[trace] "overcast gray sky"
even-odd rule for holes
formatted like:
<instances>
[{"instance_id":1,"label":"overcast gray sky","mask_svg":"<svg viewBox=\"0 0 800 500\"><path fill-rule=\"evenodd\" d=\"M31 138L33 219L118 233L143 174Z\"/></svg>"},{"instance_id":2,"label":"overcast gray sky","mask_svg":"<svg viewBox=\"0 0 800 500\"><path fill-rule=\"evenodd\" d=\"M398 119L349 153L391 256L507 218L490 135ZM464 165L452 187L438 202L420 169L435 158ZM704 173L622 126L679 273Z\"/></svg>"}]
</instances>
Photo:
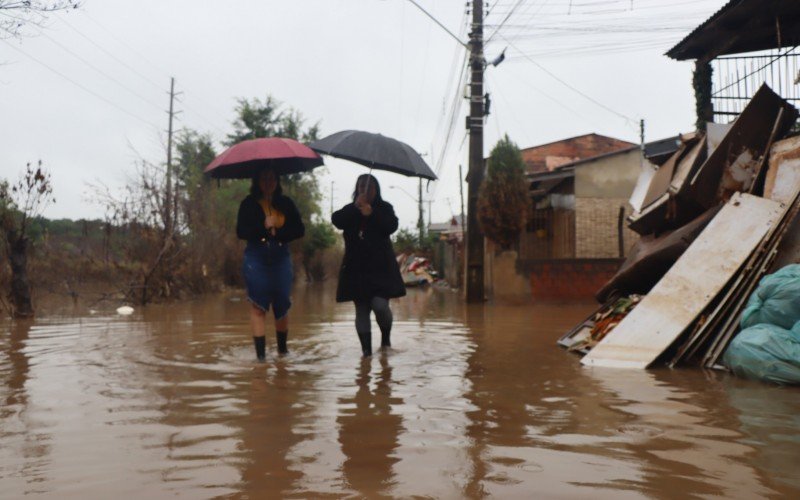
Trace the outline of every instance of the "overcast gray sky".
<instances>
[{"instance_id":1,"label":"overcast gray sky","mask_svg":"<svg viewBox=\"0 0 800 500\"><path fill-rule=\"evenodd\" d=\"M45 214L50 217L102 218L102 208L92 200L86 183L123 184L138 154L154 162L163 159L170 76L174 76L182 98L179 126L207 132L220 142L230 130L236 99L272 96L301 111L310 122L320 121L322 136L347 128L379 132L407 142L424 154L441 179L426 188L435 222L458 213L458 164L468 165L464 118L468 103L459 97L466 81L458 85L465 49L407 0L139 0L86 0L80 10L50 16L43 31L30 25L21 39L0 40L0 177L16 179L27 161L41 160L52 171L57 202ZM504 132L522 148L591 132L638 142L638 119L645 119L648 141L694 129L694 103L691 82L692 62L678 63L662 54L725 3L721 0L489 0L486 58L491 60L507 46L505 62L487 70L487 90L492 96L491 114L486 121L486 154ZM387 198L396 206L403 227L416 225L416 181L390 173L377 173ZM362 166L331 159L321 182L329 211L332 180L334 205L343 205ZM464 0L416 0L466 42L468 27Z\"/></svg>"}]
</instances>

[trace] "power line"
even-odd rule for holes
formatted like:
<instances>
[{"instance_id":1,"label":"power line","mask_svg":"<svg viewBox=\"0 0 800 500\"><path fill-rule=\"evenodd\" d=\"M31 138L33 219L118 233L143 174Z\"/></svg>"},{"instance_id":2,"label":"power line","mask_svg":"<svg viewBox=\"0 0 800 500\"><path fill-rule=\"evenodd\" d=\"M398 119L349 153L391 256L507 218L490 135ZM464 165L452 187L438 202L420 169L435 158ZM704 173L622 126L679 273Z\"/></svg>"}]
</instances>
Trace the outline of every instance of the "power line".
<instances>
[{"instance_id":1,"label":"power line","mask_svg":"<svg viewBox=\"0 0 800 500\"><path fill-rule=\"evenodd\" d=\"M565 81L550 71L518 48L515 44L507 39L500 33L500 37L504 39L507 43L525 58L554 79L574 92L580 95L589 101L601 108L631 123L635 123L635 120L607 106L581 91Z\"/></svg>"},{"instance_id":2,"label":"power line","mask_svg":"<svg viewBox=\"0 0 800 500\"><path fill-rule=\"evenodd\" d=\"M3 42L16 51L20 53L49 70L64 79L88 93L130 116L159 131L158 127L149 122L145 119L131 112L112 101L79 83L66 75L48 65L42 61L19 48L14 46L6 40L0 39Z\"/></svg>"},{"instance_id":3,"label":"power line","mask_svg":"<svg viewBox=\"0 0 800 500\"><path fill-rule=\"evenodd\" d=\"M154 69L166 77L170 76L169 74L126 42L125 40L115 34L114 31L106 27L94 18L85 10L81 10L82 15L88 19L93 23L105 31L119 43L129 49L133 53L146 62Z\"/></svg>"},{"instance_id":4,"label":"power line","mask_svg":"<svg viewBox=\"0 0 800 500\"><path fill-rule=\"evenodd\" d=\"M95 41L87 35L67 21L63 16L59 16L62 22L69 28L117 62L145 81L149 83L160 90L164 90L162 86L154 81ZM165 76L170 76L159 68L153 63L112 31L90 16L87 12L83 11L84 16L92 22L110 35L119 43L135 54ZM227 134L211 120L196 110L185 105L185 109L189 111L223 135Z\"/></svg>"},{"instance_id":5,"label":"power line","mask_svg":"<svg viewBox=\"0 0 800 500\"><path fill-rule=\"evenodd\" d=\"M164 90L162 86L141 73L101 45L90 38L70 23L62 16L58 16L61 21L68 27L91 44L138 76L142 79L160 90ZM86 13L87 18L91 19L91 18ZM112 35L116 38L116 35Z\"/></svg>"},{"instance_id":6,"label":"power line","mask_svg":"<svg viewBox=\"0 0 800 500\"><path fill-rule=\"evenodd\" d=\"M464 42L456 35L430 13L414 0L407 0L411 3L424 13L428 17L432 20L443 29L454 39L461 45L465 47L465 48L469 48L467 44Z\"/></svg>"},{"instance_id":7,"label":"power line","mask_svg":"<svg viewBox=\"0 0 800 500\"><path fill-rule=\"evenodd\" d=\"M493 33L489 37L486 41L487 45L503 26L513 14L514 12L525 0L518 0L516 4L512 7L503 20L495 29Z\"/></svg>"},{"instance_id":8,"label":"power line","mask_svg":"<svg viewBox=\"0 0 800 500\"><path fill-rule=\"evenodd\" d=\"M159 109L162 109L160 105L156 104L107 73L100 69L90 62L81 56L59 42L50 36L42 30L40 30L40 34L83 63L101 75L115 83L143 101Z\"/></svg>"}]
</instances>

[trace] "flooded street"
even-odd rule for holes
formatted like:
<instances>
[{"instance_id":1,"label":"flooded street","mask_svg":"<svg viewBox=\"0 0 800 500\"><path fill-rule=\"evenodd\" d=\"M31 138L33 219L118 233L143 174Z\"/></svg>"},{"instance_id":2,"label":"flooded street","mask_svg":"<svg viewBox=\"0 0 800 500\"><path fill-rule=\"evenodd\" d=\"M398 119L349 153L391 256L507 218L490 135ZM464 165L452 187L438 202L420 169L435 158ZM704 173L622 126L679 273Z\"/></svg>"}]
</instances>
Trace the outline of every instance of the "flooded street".
<instances>
[{"instance_id":1,"label":"flooded street","mask_svg":"<svg viewBox=\"0 0 800 500\"><path fill-rule=\"evenodd\" d=\"M335 304L329 287L297 288L291 318L288 358L268 354L267 364L255 364L246 305L240 293L187 303L143 308L127 318L107 312L92 315L43 317L32 323L0 323L0 498L19 498L26 494L62 498L221 498L311 497L551 498L798 497L800 482L796 469L800 459L800 392L695 370L615 371L581 368L578 358L556 347L555 339L589 312L592 304L525 307L467 307L450 290L410 290L408 296L395 302L394 352L361 360L351 304ZM274 354L274 337L269 333L268 350Z\"/></svg>"}]
</instances>

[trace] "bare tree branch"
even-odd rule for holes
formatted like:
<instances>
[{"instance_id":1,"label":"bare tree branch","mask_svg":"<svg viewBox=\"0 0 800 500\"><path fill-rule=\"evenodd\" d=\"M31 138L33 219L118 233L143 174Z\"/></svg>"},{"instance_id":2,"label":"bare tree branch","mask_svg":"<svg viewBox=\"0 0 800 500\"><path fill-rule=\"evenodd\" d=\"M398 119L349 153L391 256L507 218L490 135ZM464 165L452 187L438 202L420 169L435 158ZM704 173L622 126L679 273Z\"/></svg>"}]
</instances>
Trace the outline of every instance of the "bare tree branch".
<instances>
[{"instance_id":1,"label":"bare tree branch","mask_svg":"<svg viewBox=\"0 0 800 500\"><path fill-rule=\"evenodd\" d=\"M41 27L46 19L48 14L54 12L75 9L81 5L81 0L0 0L0 38L12 37L17 38L21 37L26 26L32 25Z\"/></svg>"}]
</instances>

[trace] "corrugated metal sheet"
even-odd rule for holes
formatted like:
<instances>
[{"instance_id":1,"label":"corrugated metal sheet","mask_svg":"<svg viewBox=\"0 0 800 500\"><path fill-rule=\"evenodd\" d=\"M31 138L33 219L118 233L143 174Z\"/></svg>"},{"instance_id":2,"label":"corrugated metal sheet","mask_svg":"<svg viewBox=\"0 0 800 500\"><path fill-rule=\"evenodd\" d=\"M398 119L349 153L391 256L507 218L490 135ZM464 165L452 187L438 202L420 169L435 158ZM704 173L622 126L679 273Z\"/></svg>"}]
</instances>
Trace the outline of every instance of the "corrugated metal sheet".
<instances>
[{"instance_id":1,"label":"corrugated metal sheet","mask_svg":"<svg viewBox=\"0 0 800 500\"><path fill-rule=\"evenodd\" d=\"M778 221L783 210L780 204L774 201L745 194L737 194L731 199L669 271L633 311L599 344L582 361L584 365L645 369L674 343L733 277L767 233Z\"/></svg>"}]
</instances>

